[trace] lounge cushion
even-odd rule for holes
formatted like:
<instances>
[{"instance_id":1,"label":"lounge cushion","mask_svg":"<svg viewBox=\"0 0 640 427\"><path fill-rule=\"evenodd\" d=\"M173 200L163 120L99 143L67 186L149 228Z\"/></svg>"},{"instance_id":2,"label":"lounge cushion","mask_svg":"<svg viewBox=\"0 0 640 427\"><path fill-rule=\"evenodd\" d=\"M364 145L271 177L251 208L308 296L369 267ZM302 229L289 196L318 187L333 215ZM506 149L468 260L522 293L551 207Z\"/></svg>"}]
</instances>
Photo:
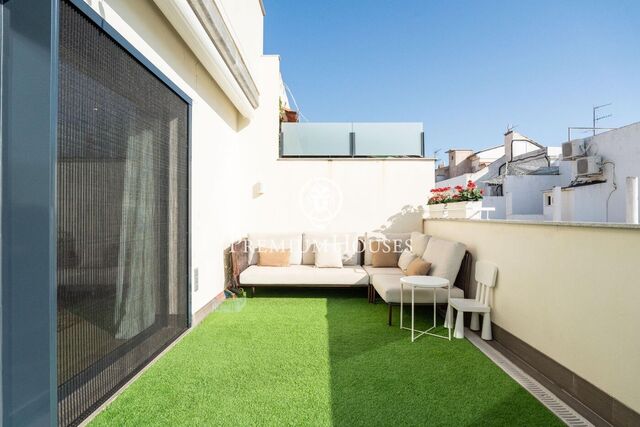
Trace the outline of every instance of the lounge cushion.
<instances>
[{"instance_id":1,"label":"lounge cushion","mask_svg":"<svg viewBox=\"0 0 640 427\"><path fill-rule=\"evenodd\" d=\"M426 250L422 257L427 262L431 263L431 268L428 275L432 276L441 277L449 280L453 287L466 251L466 247L462 243L431 237L428 242Z\"/></svg>"},{"instance_id":2,"label":"lounge cushion","mask_svg":"<svg viewBox=\"0 0 640 427\"><path fill-rule=\"evenodd\" d=\"M389 275L379 274L372 277L372 284L377 292L384 301L388 303L400 303L400 276L396 275ZM415 288L415 303L433 303L433 289ZM436 303L446 303L448 300L448 290L445 288L436 288ZM405 303L411 303L411 286L404 286L403 298ZM451 287L451 298L464 298L464 292L460 289L456 287Z\"/></svg>"},{"instance_id":3,"label":"lounge cushion","mask_svg":"<svg viewBox=\"0 0 640 427\"><path fill-rule=\"evenodd\" d=\"M335 243L339 245L342 251L342 261L343 265L358 265L358 233L332 233L310 232L303 233L302 264L309 265L315 265L315 259L314 250L318 244L331 244Z\"/></svg>"},{"instance_id":4,"label":"lounge cushion","mask_svg":"<svg viewBox=\"0 0 640 427\"><path fill-rule=\"evenodd\" d=\"M431 236L418 232L412 232L410 237L411 247L411 252L420 258L424 254L429 240Z\"/></svg>"},{"instance_id":5,"label":"lounge cushion","mask_svg":"<svg viewBox=\"0 0 640 427\"><path fill-rule=\"evenodd\" d=\"M359 266L351 266L340 268L316 268L315 266L303 265L292 265L288 267L264 267L253 265L244 270L240 275L240 283L243 285L296 285L307 286L311 285L324 286L340 286L349 285L366 286L369 282L369 278L365 270Z\"/></svg>"},{"instance_id":6,"label":"lounge cushion","mask_svg":"<svg viewBox=\"0 0 640 427\"><path fill-rule=\"evenodd\" d=\"M258 248L265 249L265 248L276 249L290 249L290 259L289 261L291 265L299 265L302 261L302 233L252 233L248 235L249 246L248 257L250 266L258 264Z\"/></svg>"},{"instance_id":7,"label":"lounge cushion","mask_svg":"<svg viewBox=\"0 0 640 427\"><path fill-rule=\"evenodd\" d=\"M396 267L374 267L370 265L366 265L362 266L369 276L369 284L372 284L372 280L374 276L379 274L386 275L393 275L399 277L405 276L400 268Z\"/></svg>"},{"instance_id":8,"label":"lounge cushion","mask_svg":"<svg viewBox=\"0 0 640 427\"><path fill-rule=\"evenodd\" d=\"M403 233L394 233L372 232L368 232L365 237L364 246L364 265L371 265L372 261L371 242L373 241L380 240L384 241L385 240L398 241L399 243L398 253L401 253L407 246L410 241L411 232Z\"/></svg>"}]
</instances>

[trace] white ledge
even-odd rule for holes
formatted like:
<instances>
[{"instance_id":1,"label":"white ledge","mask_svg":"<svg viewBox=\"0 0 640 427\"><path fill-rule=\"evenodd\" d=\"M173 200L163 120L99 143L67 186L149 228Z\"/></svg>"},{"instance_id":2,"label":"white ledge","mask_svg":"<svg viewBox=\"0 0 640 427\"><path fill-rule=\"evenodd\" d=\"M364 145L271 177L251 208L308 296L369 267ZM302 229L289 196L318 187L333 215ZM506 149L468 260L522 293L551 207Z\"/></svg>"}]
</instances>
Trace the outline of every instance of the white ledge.
<instances>
[{"instance_id":1,"label":"white ledge","mask_svg":"<svg viewBox=\"0 0 640 427\"><path fill-rule=\"evenodd\" d=\"M480 220L456 218L424 218L424 221L435 221L458 222L486 224L526 225L564 227L581 227L598 228L621 229L640 230L640 225L636 224L616 223L583 222L568 222L538 221L514 220L492 219L482 219Z\"/></svg>"}]
</instances>

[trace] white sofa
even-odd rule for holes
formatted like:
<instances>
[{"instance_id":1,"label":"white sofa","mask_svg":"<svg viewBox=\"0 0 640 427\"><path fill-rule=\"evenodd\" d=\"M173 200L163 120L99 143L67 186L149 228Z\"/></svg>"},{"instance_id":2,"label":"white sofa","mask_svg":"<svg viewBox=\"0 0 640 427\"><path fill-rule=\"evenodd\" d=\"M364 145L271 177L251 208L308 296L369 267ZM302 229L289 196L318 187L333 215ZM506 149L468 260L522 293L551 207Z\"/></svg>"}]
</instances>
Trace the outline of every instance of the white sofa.
<instances>
[{"instance_id":1,"label":"white sofa","mask_svg":"<svg viewBox=\"0 0 640 427\"><path fill-rule=\"evenodd\" d=\"M391 306L400 302L400 278L405 275L399 267L390 267L376 268L371 265L370 240L394 240L400 242L398 250L402 250L412 240L412 233L367 233L362 240L356 233L327 233L307 232L305 233L250 233L247 240L247 267L239 270L238 285L252 288L273 286L318 287L369 287L369 302L375 302L376 292L389 306L389 311L391 316ZM464 297L463 290L454 286L461 264L466 252L464 245L457 243L413 233L415 238L422 241L419 252L414 254L433 264L429 274L447 278L452 285L451 292L452 297ZM314 245L324 242L334 242L339 244L343 253L343 268L316 268L315 263ZM290 267L274 267L258 266L257 248L290 249ZM432 302L433 294L429 289L418 289L415 294L417 303ZM437 303L446 303L447 292L444 288L436 291ZM405 290L405 300L409 301L411 291Z\"/></svg>"},{"instance_id":2,"label":"white sofa","mask_svg":"<svg viewBox=\"0 0 640 427\"><path fill-rule=\"evenodd\" d=\"M450 295L454 298L464 298L464 290L455 286L456 279L460 270L461 265L466 255L466 248L462 243L450 241L434 237L429 237L425 251L422 255L414 253L432 265L428 275L442 277L448 279L450 284ZM400 303L401 286L400 281L401 274L394 272L390 274L372 274L371 283L374 289L373 298L375 302L376 292L389 306L388 322L391 326L392 312L392 306ZM414 293L415 303L420 304L433 304L433 289L423 289L417 288ZM447 304L449 293L446 288L435 289L436 304ZM405 287L402 297L405 302L411 302L411 287Z\"/></svg>"},{"instance_id":3,"label":"white sofa","mask_svg":"<svg viewBox=\"0 0 640 427\"><path fill-rule=\"evenodd\" d=\"M365 287L369 285L369 276L365 269L360 265L360 249L358 235L354 233L253 233L248 235L248 267L239 274L239 283L244 286L252 287L261 286L297 286L306 287L310 286L327 287ZM322 241L332 241L338 243L343 251L343 268L317 268L315 264L314 245ZM290 249L290 267L266 267L257 265L257 248Z\"/></svg>"}]
</instances>

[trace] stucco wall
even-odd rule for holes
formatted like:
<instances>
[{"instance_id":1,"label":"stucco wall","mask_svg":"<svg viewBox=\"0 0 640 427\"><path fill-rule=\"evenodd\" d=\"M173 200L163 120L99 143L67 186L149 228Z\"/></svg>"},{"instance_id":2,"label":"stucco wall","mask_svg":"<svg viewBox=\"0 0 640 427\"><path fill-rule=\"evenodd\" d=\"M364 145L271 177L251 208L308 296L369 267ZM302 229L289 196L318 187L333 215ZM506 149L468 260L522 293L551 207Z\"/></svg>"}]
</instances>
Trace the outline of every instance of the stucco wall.
<instances>
[{"instance_id":1,"label":"stucco wall","mask_svg":"<svg viewBox=\"0 0 640 427\"><path fill-rule=\"evenodd\" d=\"M620 228L597 226L560 225L495 221L426 220L425 233L466 244L474 259L494 262L499 268L498 282L495 289L492 319L496 324L576 373L636 411L640 411L640 343L638 331L640 316L637 304L640 299L640 265L637 261L637 255L640 251L640 228Z\"/></svg>"},{"instance_id":2,"label":"stucco wall","mask_svg":"<svg viewBox=\"0 0 640 427\"><path fill-rule=\"evenodd\" d=\"M503 185L503 194L512 193L512 213L515 215L543 215L543 194L545 190L551 189L556 185L560 185L561 175L527 175L523 176L513 175L507 175Z\"/></svg>"},{"instance_id":3,"label":"stucco wall","mask_svg":"<svg viewBox=\"0 0 640 427\"><path fill-rule=\"evenodd\" d=\"M253 210L255 221L246 231L262 230L269 231L306 231L311 230L364 232L369 230L412 231L421 229L424 206L434 185L434 160L360 160L277 160L263 165L258 178L264 185L265 193L255 199ZM330 205L326 213L322 206L314 207L308 197L315 197L320 205L326 200Z\"/></svg>"}]
</instances>

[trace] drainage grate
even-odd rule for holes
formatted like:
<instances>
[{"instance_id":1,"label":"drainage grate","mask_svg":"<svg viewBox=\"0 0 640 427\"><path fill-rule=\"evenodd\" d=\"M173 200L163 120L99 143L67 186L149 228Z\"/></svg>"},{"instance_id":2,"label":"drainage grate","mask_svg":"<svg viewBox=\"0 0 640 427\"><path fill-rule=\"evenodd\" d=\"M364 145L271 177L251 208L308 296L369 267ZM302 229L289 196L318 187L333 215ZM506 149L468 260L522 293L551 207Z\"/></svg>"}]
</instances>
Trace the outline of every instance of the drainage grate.
<instances>
[{"instance_id":1,"label":"drainage grate","mask_svg":"<svg viewBox=\"0 0 640 427\"><path fill-rule=\"evenodd\" d=\"M554 394L519 368L498 351L492 347L483 340L475 333L465 328L465 337L506 373L521 385L560 419L569 426L578 426L582 427L593 426L591 423L561 400Z\"/></svg>"}]
</instances>

